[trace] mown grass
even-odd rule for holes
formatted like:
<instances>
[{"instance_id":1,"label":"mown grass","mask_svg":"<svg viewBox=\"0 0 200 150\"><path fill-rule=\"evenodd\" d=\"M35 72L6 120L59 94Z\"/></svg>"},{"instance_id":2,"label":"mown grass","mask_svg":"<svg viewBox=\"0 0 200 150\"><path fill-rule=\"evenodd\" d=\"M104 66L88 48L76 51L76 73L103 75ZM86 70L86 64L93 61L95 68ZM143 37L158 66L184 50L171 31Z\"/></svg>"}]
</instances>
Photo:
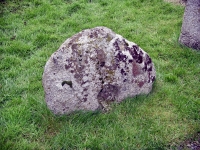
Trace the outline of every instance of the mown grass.
<instances>
[{"instance_id":1,"label":"mown grass","mask_svg":"<svg viewBox=\"0 0 200 150\"><path fill-rule=\"evenodd\" d=\"M194 134L200 130L200 53L179 45L177 41L180 33L184 8L181 6L175 5L158 0L59 0L34 0L31 2L27 0L7 0L0 4L0 105L0 149L176 149L180 142ZM148 96L138 96L134 98L129 98L121 104L113 104L111 112L103 114L99 112L90 112L84 113L78 112L70 115L58 116L53 115L48 109L44 100L44 93L42 85L42 76L44 67L46 62L52 53L68 38L74 34L84 29L96 27L97 26L105 26L110 28L117 33L136 43L150 55L155 65L157 73L157 78L152 91Z\"/></svg>"}]
</instances>

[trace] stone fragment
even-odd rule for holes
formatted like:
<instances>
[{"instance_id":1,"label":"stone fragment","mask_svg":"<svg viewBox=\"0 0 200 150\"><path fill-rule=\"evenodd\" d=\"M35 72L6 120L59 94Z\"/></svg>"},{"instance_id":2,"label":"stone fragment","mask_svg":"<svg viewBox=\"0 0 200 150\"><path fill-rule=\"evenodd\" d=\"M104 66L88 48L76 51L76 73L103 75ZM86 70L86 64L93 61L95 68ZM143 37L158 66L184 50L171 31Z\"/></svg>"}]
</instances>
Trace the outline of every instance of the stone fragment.
<instances>
[{"instance_id":1,"label":"stone fragment","mask_svg":"<svg viewBox=\"0 0 200 150\"><path fill-rule=\"evenodd\" d=\"M46 63L43 75L43 85L45 92L45 97L47 105L55 114L63 114L78 110L91 110L104 109L105 103L116 102L120 102L128 97L133 97L140 94L147 94L151 91L153 82L154 82L156 73L153 62L147 53L134 43L129 41L105 27L96 27L96 28L84 30L73 36L65 41L56 52L54 52Z\"/></svg>"}]
</instances>

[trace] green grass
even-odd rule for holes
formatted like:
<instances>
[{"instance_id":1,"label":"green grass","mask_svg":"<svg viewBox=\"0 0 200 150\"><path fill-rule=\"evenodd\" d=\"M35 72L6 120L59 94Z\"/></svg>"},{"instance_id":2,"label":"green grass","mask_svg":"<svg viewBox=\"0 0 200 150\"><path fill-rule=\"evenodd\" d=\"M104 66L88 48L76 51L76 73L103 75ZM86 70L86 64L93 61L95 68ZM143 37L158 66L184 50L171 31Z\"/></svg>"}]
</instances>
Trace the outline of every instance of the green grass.
<instances>
[{"instance_id":1,"label":"green grass","mask_svg":"<svg viewBox=\"0 0 200 150\"><path fill-rule=\"evenodd\" d=\"M0 4L0 119L0 149L37 149L41 150L48 149L114 149L175 149L185 139L200 131L200 53L179 45L177 41L179 36L182 23L182 17L185 9L181 6L175 5L158 0L43 0L34 0L31 2L27 0L6 0L6 2ZM120 34L129 40L136 43L150 55L155 65L157 73L157 78L152 91L149 95L130 98L120 104L113 104L112 109L109 113L91 112L84 113L78 112L70 115L58 116L53 115L48 109L45 103L42 82L42 76L45 64L52 53L56 51L63 42L74 34L84 29L96 27L97 26L105 26Z\"/></svg>"}]
</instances>

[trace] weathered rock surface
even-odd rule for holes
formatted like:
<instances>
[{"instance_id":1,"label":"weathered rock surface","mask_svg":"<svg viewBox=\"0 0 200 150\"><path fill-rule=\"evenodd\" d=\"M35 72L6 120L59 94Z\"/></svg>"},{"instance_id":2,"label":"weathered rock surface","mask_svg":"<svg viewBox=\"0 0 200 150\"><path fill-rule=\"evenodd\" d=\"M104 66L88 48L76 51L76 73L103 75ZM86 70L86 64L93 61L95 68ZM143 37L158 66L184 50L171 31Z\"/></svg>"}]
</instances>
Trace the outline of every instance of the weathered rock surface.
<instances>
[{"instance_id":1,"label":"weathered rock surface","mask_svg":"<svg viewBox=\"0 0 200 150\"><path fill-rule=\"evenodd\" d=\"M155 69L150 56L134 43L129 41L105 27L96 27L96 28L84 30L68 39L64 42L56 52L52 54L45 67L43 77L43 85L45 92L45 97L47 105L55 114L60 114L69 113L76 110L95 110L104 108L103 102L113 102L111 101L119 102L128 97L133 97L139 94L147 94L151 91L153 83L155 79Z\"/></svg>"},{"instance_id":2,"label":"weathered rock surface","mask_svg":"<svg viewBox=\"0 0 200 150\"><path fill-rule=\"evenodd\" d=\"M187 0L186 4L186 8L185 9L183 22L181 32L179 39L179 42L184 45L193 49L200 50L200 0Z\"/></svg>"}]
</instances>

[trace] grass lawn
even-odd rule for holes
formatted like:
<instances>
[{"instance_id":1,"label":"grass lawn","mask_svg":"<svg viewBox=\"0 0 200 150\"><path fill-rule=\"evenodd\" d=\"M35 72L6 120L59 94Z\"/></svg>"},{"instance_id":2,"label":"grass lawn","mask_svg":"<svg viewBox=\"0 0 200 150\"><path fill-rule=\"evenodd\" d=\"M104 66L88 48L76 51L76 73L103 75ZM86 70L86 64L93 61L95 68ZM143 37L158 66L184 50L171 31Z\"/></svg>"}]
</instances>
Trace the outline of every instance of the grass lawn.
<instances>
[{"instance_id":1,"label":"grass lawn","mask_svg":"<svg viewBox=\"0 0 200 150\"><path fill-rule=\"evenodd\" d=\"M183 6L176 5L159 0L31 0L6 0L0 3L0 149L4 150L27 149L36 149L40 150L53 149L57 150L72 149L111 149L115 150L120 149L176 149L181 142L200 131L200 52L195 51L179 45L178 40L180 33L184 8ZM136 43L149 54L155 65L157 73L157 78L152 91L149 95L130 98L119 104L113 104L111 111L107 113L93 112L89 112L83 113L79 112L69 115L57 116L53 115L46 105L44 98L44 91L42 85L42 76L45 64L52 53L56 51L65 40L81 30L97 26L106 26L129 40Z\"/></svg>"}]
</instances>

